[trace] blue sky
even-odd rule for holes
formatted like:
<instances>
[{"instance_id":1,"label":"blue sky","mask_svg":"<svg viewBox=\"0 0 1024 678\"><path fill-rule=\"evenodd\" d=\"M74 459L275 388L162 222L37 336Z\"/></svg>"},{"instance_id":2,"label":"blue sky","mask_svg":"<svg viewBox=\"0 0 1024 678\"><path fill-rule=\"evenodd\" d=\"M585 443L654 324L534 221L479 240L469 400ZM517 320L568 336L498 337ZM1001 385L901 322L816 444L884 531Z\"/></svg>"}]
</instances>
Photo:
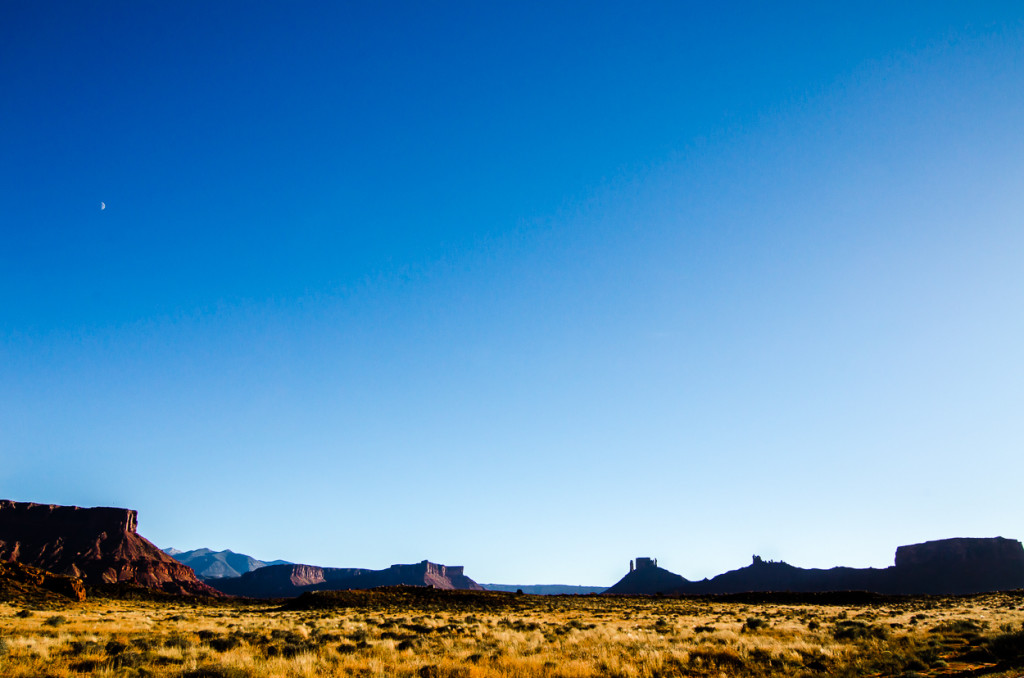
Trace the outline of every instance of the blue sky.
<instances>
[{"instance_id":1,"label":"blue sky","mask_svg":"<svg viewBox=\"0 0 1024 678\"><path fill-rule=\"evenodd\" d=\"M424 559L462 565L482 582L612 584L640 554L692 579L744 565L752 553L805 566L888 566L897 545L953 536L1024 536L1018 481L1024 471L1024 161L1024 9L1017 3L663 3L455 4L11 2L0 13L0 496L25 501L138 508L141 533L162 547L212 547L324 565L375 567Z\"/></svg>"}]
</instances>

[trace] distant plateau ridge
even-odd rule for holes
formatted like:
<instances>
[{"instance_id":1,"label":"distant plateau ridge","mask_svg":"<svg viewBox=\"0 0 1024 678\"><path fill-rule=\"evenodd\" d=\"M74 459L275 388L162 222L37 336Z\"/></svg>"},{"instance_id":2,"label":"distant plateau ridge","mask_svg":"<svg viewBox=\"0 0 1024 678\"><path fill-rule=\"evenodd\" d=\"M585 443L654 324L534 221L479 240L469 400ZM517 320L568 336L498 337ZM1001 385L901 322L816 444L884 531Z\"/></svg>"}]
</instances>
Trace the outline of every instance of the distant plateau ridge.
<instances>
[{"instance_id":1,"label":"distant plateau ridge","mask_svg":"<svg viewBox=\"0 0 1024 678\"><path fill-rule=\"evenodd\" d=\"M997 537L993 538L955 538L897 547L894 566L886 568L859 568L804 569L782 562L766 561L754 555L751 565L700 581L692 581L658 566L653 558L638 558L630 563L630 572L605 592L611 594L724 594L754 592L804 592L867 591L884 594L965 594L1024 588L1024 549L1020 541Z\"/></svg>"},{"instance_id":2,"label":"distant plateau ridge","mask_svg":"<svg viewBox=\"0 0 1024 678\"><path fill-rule=\"evenodd\" d=\"M480 591L486 589L465 575L463 568L424 561L377 570L362 568L335 568L278 561L266 562L230 551L160 549L137 533L137 511L111 507L85 508L0 500L0 597L36 596L42 599L56 595L81 600L88 590L127 586L144 587L168 594L265 598L296 597L305 592L362 589L399 585ZM602 592L607 594L694 595L776 592L810 593L844 591L865 591L883 594L965 594L1024 588L1024 548L1018 540L995 538L955 538L902 546L896 549L894 565L887 568L856 568L806 569L754 557L751 565L700 581L692 581L658 566L655 559L638 557L622 580ZM582 594L603 591L597 587L550 585L490 585L486 588L535 594Z\"/></svg>"}]
</instances>

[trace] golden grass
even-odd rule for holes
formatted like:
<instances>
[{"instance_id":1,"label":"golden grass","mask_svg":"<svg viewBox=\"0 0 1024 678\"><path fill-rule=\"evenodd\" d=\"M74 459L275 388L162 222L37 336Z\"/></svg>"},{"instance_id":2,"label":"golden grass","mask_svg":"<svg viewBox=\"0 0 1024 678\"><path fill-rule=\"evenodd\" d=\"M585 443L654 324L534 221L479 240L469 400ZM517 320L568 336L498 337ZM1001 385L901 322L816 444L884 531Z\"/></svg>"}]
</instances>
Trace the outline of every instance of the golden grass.
<instances>
[{"instance_id":1,"label":"golden grass","mask_svg":"<svg viewBox=\"0 0 1024 678\"><path fill-rule=\"evenodd\" d=\"M1004 594L968 597L889 599L864 605L754 604L698 599L510 596L508 609L480 609L453 603L442 609L396 606L393 601L347 609L284 610L269 604L93 600L25 615L20 607L0 603L0 677L160 676L245 678L334 676L432 678L659 678L670 676L968 675L983 669L987 675L1014 675L1016 638L1024 639L1024 597Z\"/></svg>"}]
</instances>

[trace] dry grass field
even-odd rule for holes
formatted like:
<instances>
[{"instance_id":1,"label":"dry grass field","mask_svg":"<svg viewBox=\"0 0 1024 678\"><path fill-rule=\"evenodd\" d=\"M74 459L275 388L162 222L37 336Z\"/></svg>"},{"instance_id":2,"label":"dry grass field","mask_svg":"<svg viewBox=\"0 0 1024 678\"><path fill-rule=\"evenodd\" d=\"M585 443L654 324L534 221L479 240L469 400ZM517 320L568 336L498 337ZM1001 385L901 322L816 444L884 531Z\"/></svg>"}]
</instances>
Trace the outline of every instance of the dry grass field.
<instances>
[{"instance_id":1,"label":"dry grass field","mask_svg":"<svg viewBox=\"0 0 1024 678\"><path fill-rule=\"evenodd\" d=\"M874 599L848 604L770 600L607 597L545 597L490 593L466 595L401 591L316 595L288 605L249 602L139 601L100 599L39 609L0 603L0 675L13 677L122 676L242 677L283 676L399 676L431 678L539 677L784 676L1017 676L1024 657L1024 596L1009 594L956 597Z\"/></svg>"}]
</instances>

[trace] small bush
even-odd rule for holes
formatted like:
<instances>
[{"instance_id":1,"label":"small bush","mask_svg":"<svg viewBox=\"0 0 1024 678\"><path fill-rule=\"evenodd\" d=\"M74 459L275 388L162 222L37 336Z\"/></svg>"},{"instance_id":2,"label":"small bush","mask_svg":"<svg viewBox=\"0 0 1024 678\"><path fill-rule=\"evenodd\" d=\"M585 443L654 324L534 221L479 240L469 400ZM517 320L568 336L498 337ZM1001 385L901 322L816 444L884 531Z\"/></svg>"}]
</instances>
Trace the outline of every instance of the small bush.
<instances>
[{"instance_id":1,"label":"small bush","mask_svg":"<svg viewBox=\"0 0 1024 678\"><path fill-rule=\"evenodd\" d=\"M1002 634L991 639L988 644L988 648L990 652L1001 660L1007 662L1020 663L1024 663L1024 631L1019 631L1015 633Z\"/></svg>"},{"instance_id":2,"label":"small bush","mask_svg":"<svg viewBox=\"0 0 1024 678\"><path fill-rule=\"evenodd\" d=\"M745 622L743 629L745 631L755 631L767 627L769 623L765 620L757 617L748 617Z\"/></svg>"},{"instance_id":3,"label":"small bush","mask_svg":"<svg viewBox=\"0 0 1024 678\"><path fill-rule=\"evenodd\" d=\"M888 638L889 632L887 628L879 626L872 626L860 621L838 621L833 630L833 637L837 640L856 640L873 638L882 639Z\"/></svg>"},{"instance_id":4,"label":"small bush","mask_svg":"<svg viewBox=\"0 0 1024 678\"><path fill-rule=\"evenodd\" d=\"M239 646L241 643L238 638L231 636L225 636L212 639L207 644L214 650L218 652L225 652Z\"/></svg>"},{"instance_id":5,"label":"small bush","mask_svg":"<svg viewBox=\"0 0 1024 678\"><path fill-rule=\"evenodd\" d=\"M23 609L15 614L16 617L21 618L27 618L32 616L33 612L27 609Z\"/></svg>"},{"instance_id":6,"label":"small bush","mask_svg":"<svg viewBox=\"0 0 1024 678\"><path fill-rule=\"evenodd\" d=\"M112 640L106 643L105 650L106 654L112 657L118 656L124 653L128 648L127 644L116 640Z\"/></svg>"},{"instance_id":7,"label":"small bush","mask_svg":"<svg viewBox=\"0 0 1024 678\"><path fill-rule=\"evenodd\" d=\"M52 627L57 627L65 624L69 621L67 618L61 615L56 615L49 617L43 621L44 625Z\"/></svg>"},{"instance_id":8,"label":"small bush","mask_svg":"<svg viewBox=\"0 0 1024 678\"><path fill-rule=\"evenodd\" d=\"M246 670L236 667L213 664L208 664L187 672L181 673L181 678L249 678L251 674Z\"/></svg>"}]
</instances>

